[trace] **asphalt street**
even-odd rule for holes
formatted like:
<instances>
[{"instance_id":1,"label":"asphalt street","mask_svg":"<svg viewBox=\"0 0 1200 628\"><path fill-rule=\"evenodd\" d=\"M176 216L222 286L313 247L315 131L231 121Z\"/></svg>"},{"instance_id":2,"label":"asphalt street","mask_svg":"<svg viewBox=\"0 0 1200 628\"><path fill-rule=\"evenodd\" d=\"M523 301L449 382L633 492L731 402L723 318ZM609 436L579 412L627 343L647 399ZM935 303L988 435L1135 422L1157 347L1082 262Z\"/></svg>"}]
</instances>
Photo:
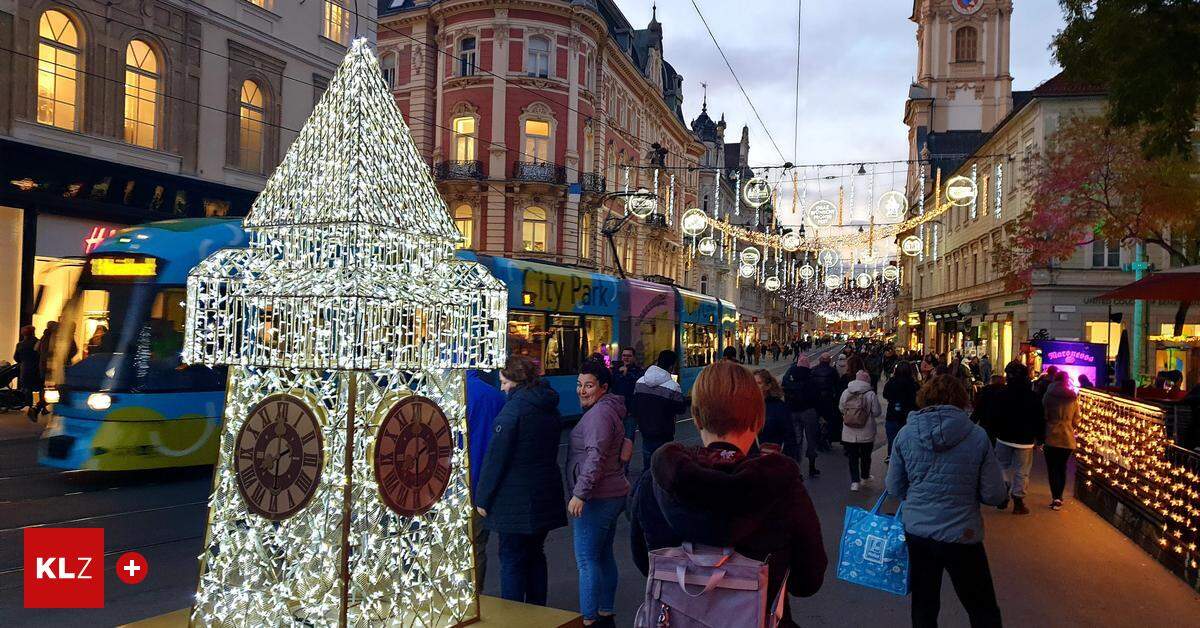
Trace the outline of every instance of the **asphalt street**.
<instances>
[{"instance_id":1,"label":"asphalt street","mask_svg":"<svg viewBox=\"0 0 1200 628\"><path fill-rule=\"evenodd\" d=\"M115 474L63 473L36 465L36 430L19 414L0 415L0 626L112 626L189 606L198 579L197 555L201 552L211 480L210 468ZM1051 512L1044 473L1039 456L1031 490L1032 516L1020 518L988 508L986 544L1005 621L1010 625L1039 626L1090 625L1119 626L1195 625L1200 613L1200 597L1084 506L1069 500L1064 512ZM92 610L28 610L22 608L22 532L28 526L103 527L106 532L106 607ZM907 626L907 599L839 582L831 565L823 589L813 598L792 600L793 616L805 626ZM846 506L870 507L877 498L885 471L882 446L875 451L875 484L858 493L849 493L849 474L845 459L836 448L820 457L821 478L806 482L821 519L826 552L835 557ZM551 573L550 606L578 609L577 574L568 527L551 532L547 544ZM629 626L643 595L644 580L630 559L628 519L620 517L615 550L620 571L617 624ZM115 559L129 549L141 552L150 564L149 576L138 586L123 585L114 575ZM966 626L966 619L947 581L943 594L943 626ZM500 593L495 538L490 545L486 594ZM695 427L686 418L678 425L678 440L699 442ZM780 374L788 364L778 361L767 366ZM640 455L635 455L632 473L640 474Z\"/></svg>"}]
</instances>

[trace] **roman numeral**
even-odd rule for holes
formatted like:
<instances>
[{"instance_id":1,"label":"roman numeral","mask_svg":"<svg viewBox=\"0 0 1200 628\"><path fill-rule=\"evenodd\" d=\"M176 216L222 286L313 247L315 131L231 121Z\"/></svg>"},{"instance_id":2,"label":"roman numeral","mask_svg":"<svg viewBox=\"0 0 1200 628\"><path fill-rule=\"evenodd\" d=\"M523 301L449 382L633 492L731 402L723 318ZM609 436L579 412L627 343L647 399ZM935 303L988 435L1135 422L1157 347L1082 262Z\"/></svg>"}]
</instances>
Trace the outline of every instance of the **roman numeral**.
<instances>
[{"instance_id":1,"label":"roman numeral","mask_svg":"<svg viewBox=\"0 0 1200 628\"><path fill-rule=\"evenodd\" d=\"M438 447L438 452L437 454L439 458L447 458L452 455L453 447L450 445L442 445Z\"/></svg>"},{"instance_id":2,"label":"roman numeral","mask_svg":"<svg viewBox=\"0 0 1200 628\"><path fill-rule=\"evenodd\" d=\"M257 439L262 431L260 430L256 430L251 424L247 423L245 428L247 433L251 435L253 439Z\"/></svg>"},{"instance_id":3,"label":"roman numeral","mask_svg":"<svg viewBox=\"0 0 1200 628\"><path fill-rule=\"evenodd\" d=\"M398 474L393 471L383 476L383 484L386 492L390 493L394 492L401 482Z\"/></svg>"},{"instance_id":4,"label":"roman numeral","mask_svg":"<svg viewBox=\"0 0 1200 628\"><path fill-rule=\"evenodd\" d=\"M313 430L308 432L303 436L301 438L302 443L306 445L314 439L317 431Z\"/></svg>"},{"instance_id":5,"label":"roman numeral","mask_svg":"<svg viewBox=\"0 0 1200 628\"><path fill-rule=\"evenodd\" d=\"M444 422L438 429L435 433L436 439L440 440L447 435L448 431L448 427Z\"/></svg>"},{"instance_id":6,"label":"roman numeral","mask_svg":"<svg viewBox=\"0 0 1200 628\"><path fill-rule=\"evenodd\" d=\"M275 405L275 417L277 420L281 418L285 421L289 420L288 413L289 403L285 401L278 401Z\"/></svg>"},{"instance_id":7,"label":"roman numeral","mask_svg":"<svg viewBox=\"0 0 1200 628\"><path fill-rule=\"evenodd\" d=\"M296 486L301 489L304 493L308 493L313 485L313 478L306 474L302 473L297 478L295 482Z\"/></svg>"},{"instance_id":8,"label":"roman numeral","mask_svg":"<svg viewBox=\"0 0 1200 628\"><path fill-rule=\"evenodd\" d=\"M269 504L268 511L273 512L279 512L278 505L278 493L272 492L269 498Z\"/></svg>"},{"instance_id":9,"label":"roman numeral","mask_svg":"<svg viewBox=\"0 0 1200 628\"><path fill-rule=\"evenodd\" d=\"M255 503L261 506L263 498L266 492L266 487L261 484L256 484L251 496L251 500Z\"/></svg>"},{"instance_id":10,"label":"roman numeral","mask_svg":"<svg viewBox=\"0 0 1200 628\"><path fill-rule=\"evenodd\" d=\"M434 475L438 481L444 483L448 482L450 473L449 468L445 466L439 465L434 468Z\"/></svg>"},{"instance_id":11,"label":"roman numeral","mask_svg":"<svg viewBox=\"0 0 1200 628\"><path fill-rule=\"evenodd\" d=\"M302 466L317 466L319 463L319 458L318 454L314 453L304 453L302 459Z\"/></svg>"}]
</instances>

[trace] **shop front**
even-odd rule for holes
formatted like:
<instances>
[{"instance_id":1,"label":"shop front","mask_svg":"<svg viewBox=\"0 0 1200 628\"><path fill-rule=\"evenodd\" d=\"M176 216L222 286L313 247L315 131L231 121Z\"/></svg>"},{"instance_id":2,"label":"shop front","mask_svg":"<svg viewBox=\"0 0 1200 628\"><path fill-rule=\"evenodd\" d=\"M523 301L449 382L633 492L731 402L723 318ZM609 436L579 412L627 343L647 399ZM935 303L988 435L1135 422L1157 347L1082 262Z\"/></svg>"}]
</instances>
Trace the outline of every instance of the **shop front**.
<instances>
[{"instance_id":1,"label":"shop front","mask_svg":"<svg viewBox=\"0 0 1200 628\"><path fill-rule=\"evenodd\" d=\"M257 192L154 171L0 139L0 232L0 347L9 352L15 344L20 326L34 324L40 337L48 322L57 320L82 271L83 258L103 240L128 226L151 221L204 216L245 216Z\"/></svg>"}]
</instances>

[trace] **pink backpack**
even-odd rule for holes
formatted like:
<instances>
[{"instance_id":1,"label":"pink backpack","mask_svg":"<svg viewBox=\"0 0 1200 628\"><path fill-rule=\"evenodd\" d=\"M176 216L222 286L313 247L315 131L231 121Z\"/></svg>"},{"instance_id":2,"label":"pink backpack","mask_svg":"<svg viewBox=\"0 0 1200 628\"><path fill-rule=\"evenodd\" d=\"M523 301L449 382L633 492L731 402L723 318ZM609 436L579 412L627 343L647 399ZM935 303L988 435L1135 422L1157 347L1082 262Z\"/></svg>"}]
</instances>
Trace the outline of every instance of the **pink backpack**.
<instances>
[{"instance_id":1,"label":"pink backpack","mask_svg":"<svg viewBox=\"0 0 1200 628\"><path fill-rule=\"evenodd\" d=\"M635 628L774 628L779 625L784 611L788 573L784 574L783 585L774 600L768 600L768 564L741 555L729 548L713 548L686 543L679 547L659 549L649 552L649 574L647 579L645 600L635 619Z\"/></svg>"}]
</instances>

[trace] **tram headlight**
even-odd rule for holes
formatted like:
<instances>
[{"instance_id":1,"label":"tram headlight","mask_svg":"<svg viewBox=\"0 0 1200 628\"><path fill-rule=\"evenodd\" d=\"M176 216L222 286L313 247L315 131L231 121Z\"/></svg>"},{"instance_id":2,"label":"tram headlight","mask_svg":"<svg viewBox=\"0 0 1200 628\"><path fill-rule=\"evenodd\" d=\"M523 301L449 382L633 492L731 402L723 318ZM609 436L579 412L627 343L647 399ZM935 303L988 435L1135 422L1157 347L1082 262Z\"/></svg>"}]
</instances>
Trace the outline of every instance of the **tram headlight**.
<instances>
[{"instance_id":1,"label":"tram headlight","mask_svg":"<svg viewBox=\"0 0 1200 628\"><path fill-rule=\"evenodd\" d=\"M56 404L60 402L60 392L54 388L49 388L44 391L43 396L43 401L48 404Z\"/></svg>"},{"instance_id":2,"label":"tram headlight","mask_svg":"<svg viewBox=\"0 0 1200 628\"><path fill-rule=\"evenodd\" d=\"M112 399L107 393L97 392L89 395L86 402L87 407L95 411L103 411L108 409L111 407Z\"/></svg>"}]
</instances>

